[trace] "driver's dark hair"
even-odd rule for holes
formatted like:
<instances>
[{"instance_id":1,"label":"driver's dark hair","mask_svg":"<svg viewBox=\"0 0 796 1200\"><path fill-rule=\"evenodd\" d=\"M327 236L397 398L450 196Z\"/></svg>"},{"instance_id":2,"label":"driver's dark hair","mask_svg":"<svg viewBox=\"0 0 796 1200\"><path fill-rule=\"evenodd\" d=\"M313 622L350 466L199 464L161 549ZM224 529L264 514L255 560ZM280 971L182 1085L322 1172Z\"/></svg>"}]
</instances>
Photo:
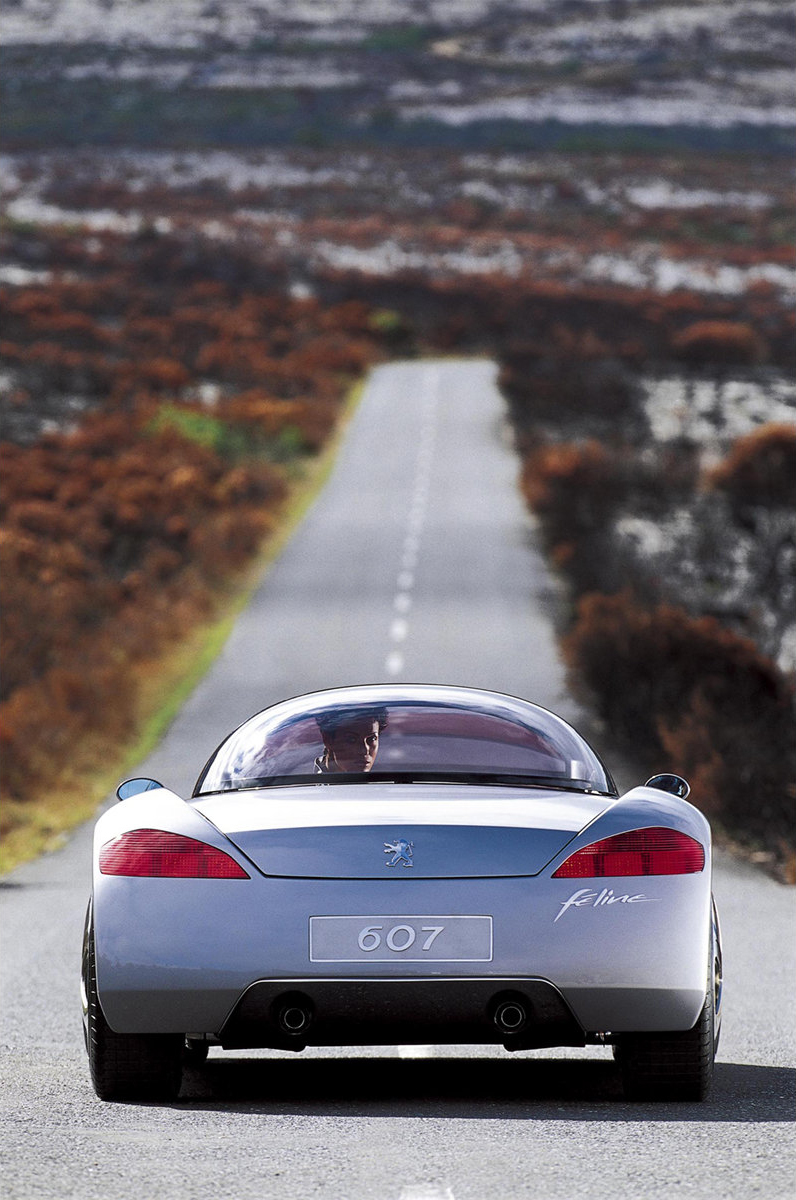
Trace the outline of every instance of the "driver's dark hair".
<instances>
[{"instance_id":1,"label":"driver's dark hair","mask_svg":"<svg viewBox=\"0 0 796 1200\"><path fill-rule=\"evenodd\" d=\"M316 716L316 722L323 736L335 733L339 727L353 720L369 720L377 722L380 733L387 726L388 720L387 709L383 707L366 707L337 708Z\"/></svg>"}]
</instances>

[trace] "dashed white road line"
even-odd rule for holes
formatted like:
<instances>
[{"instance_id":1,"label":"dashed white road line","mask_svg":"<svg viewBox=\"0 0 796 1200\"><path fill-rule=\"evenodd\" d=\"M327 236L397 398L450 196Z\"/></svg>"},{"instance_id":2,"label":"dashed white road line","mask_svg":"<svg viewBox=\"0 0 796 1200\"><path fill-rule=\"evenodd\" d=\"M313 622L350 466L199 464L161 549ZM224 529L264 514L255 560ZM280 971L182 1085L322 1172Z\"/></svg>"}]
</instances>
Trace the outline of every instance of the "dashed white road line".
<instances>
[{"instance_id":1,"label":"dashed white road line","mask_svg":"<svg viewBox=\"0 0 796 1200\"><path fill-rule=\"evenodd\" d=\"M416 567L420 541L416 536L413 535L405 540L401 565L404 570L414 571L415 565Z\"/></svg>"},{"instance_id":2,"label":"dashed white road line","mask_svg":"<svg viewBox=\"0 0 796 1200\"><path fill-rule=\"evenodd\" d=\"M405 639L408 632L408 621L403 618L396 618L392 623L390 629L390 638L397 643Z\"/></svg>"},{"instance_id":3,"label":"dashed white road line","mask_svg":"<svg viewBox=\"0 0 796 1200\"><path fill-rule=\"evenodd\" d=\"M417 1045L398 1045L398 1056L402 1059L416 1059L434 1057L434 1048L433 1044L427 1045L419 1044Z\"/></svg>"},{"instance_id":4,"label":"dashed white road line","mask_svg":"<svg viewBox=\"0 0 796 1200\"><path fill-rule=\"evenodd\" d=\"M424 376L425 391L420 400L424 411L420 426L413 486L401 556L400 569L396 582L396 591L393 601L393 610L402 616L393 619L389 628L389 641L394 644L388 651L384 666L389 676L397 677L403 672L404 656L394 645L406 641L409 631L408 614L412 606L412 594L415 584L415 572L427 513L431 487L431 476L436 432L439 389L439 370L432 366Z\"/></svg>"},{"instance_id":5,"label":"dashed white road line","mask_svg":"<svg viewBox=\"0 0 796 1200\"><path fill-rule=\"evenodd\" d=\"M409 1185L404 1186L398 1196L398 1200L455 1200L454 1193L450 1187L425 1184Z\"/></svg>"}]
</instances>

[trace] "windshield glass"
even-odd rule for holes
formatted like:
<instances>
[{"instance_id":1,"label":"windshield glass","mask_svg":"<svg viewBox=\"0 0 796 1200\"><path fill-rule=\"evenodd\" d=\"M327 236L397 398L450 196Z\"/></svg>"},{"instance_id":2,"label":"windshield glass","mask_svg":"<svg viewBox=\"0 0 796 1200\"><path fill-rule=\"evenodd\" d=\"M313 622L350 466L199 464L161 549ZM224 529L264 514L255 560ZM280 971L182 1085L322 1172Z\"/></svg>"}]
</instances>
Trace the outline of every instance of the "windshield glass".
<instances>
[{"instance_id":1,"label":"windshield glass","mask_svg":"<svg viewBox=\"0 0 796 1200\"><path fill-rule=\"evenodd\" d=\"M211 758L197 785L195 794L266 786L276 783L364 781L380 779L483 777L484 782L545 782L558 786L576 785L590 790L614 792L613 785L597 755L571 727L548 711L520 701L505 704L504 711L428 699L397 699L363 695L361 703L342 693L344 699L310 706L287 702L258 714L235 731Z\"/></svg>"}]
</instances>

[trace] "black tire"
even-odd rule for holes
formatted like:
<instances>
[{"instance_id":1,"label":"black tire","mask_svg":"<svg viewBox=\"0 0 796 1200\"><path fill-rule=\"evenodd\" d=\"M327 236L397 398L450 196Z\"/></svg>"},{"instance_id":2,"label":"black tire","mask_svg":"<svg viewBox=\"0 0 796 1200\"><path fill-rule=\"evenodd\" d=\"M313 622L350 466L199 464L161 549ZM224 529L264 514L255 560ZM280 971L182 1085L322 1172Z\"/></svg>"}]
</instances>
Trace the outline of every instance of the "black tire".
<instances>
[{"instance_id":1,"label":"black tire","mask_svg":"<svg viewBox=\"0 0 796 1200\"><path fill-rule=\"evenodd\" d=\"M711 1087L720 1023L717 1007L720 999L721 948L715 924L710 953L709 969L705 1000L698 1020L692 1030L655 1033L624 1034L619 1037L614 1048L614 1055L620 1067L625 1097L632 1100L675 1101L702 1101L708 1096Z\"/></svg>"},{"instance_id":2,"label":"black tire","mask_svg":"<svg viewBox=\"0 0 796 1200\"><path fill-rule=\"evenodd\" d=\"M141 1100L160 1101L176 1099L181 1086L184 1037L180 1035L137 1035L116 1033L109 1026L102 1012L97 991L93 928L87 931L85 982L86 1006L86 1039L92 1084L98 1097L104 1100Z\"/></svg>"},{"instance_id":3,"label":"black tire","mask_svg":"<svg viewBox=\"0 0 796 1200\"><path fill-rule=\"evenodd\" d=\"M617 1057L621 1068L625 1097L632 1100L702 1101L708 1095L711 1085L714 1059L713 1010L712 1000L706 998L700 1018L691 1031L650 1034L625 1034L619 1043Z\"/></svg>"},{"instance_id":4,"label":"black tire","mask_svg":"<svg viewBox=\"0 0 796 1200\"><path fill-rule=\"evenodd\" d=\"M722 1019L723 979L723 955L720 925L715 899L712 899L712 976L709 971L709 979L712 984L714 1005L714 1060L718 1050Z\"/></svg>"}]
</instances>

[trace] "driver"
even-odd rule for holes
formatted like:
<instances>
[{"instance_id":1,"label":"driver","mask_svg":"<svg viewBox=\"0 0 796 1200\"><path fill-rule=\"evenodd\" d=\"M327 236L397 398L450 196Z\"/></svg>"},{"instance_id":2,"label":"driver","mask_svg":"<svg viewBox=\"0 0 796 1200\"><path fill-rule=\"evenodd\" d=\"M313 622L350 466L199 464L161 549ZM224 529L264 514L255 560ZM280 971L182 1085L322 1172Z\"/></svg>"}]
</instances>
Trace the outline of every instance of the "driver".
<instances>
[{"instance_id":1,"label":"driver","mask_svg":"<svg viewBox=\"0 0 796 1200\"><path fill-rule=\"evenodd\" d=\"M381 709L336 711L318 717L317 721L324 744L324 751L315 761L315 773L339 773L344 772L365 773L371 770L378 754L380 735L387 723L386 709Z\"/></svg>"}]
</instances>

